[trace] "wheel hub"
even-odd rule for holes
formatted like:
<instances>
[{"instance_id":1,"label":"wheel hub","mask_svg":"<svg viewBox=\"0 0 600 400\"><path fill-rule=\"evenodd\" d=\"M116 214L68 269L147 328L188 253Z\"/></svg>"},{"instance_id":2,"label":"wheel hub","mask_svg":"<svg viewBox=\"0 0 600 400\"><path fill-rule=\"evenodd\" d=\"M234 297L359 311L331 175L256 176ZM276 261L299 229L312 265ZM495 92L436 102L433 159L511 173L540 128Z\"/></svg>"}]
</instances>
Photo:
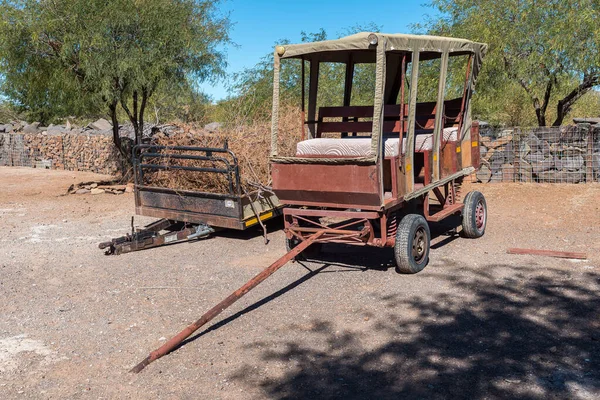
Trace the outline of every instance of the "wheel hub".
<instances>
[{"instance_id":1,"label":"wheel hub","mask_svg":"<svg viewBox=\"0 0 600 400\"><path fill-rule=\"evenodd\" d=\"M486 220L486 211L484 205L482 201L479 201L476 207L475 214L475 220L477 229L480 231L484 228Z\"/></svg>"},{"instance_id":2,"label":"wheel hub","mask_svg":"<svg viewBox=\"0 0 600 400\"><path fill-rule=\"evenodd\" d=\"M412 251L412 256L416 262L421 262L426 252L427 245L427 241L426 234L423 228L419 228L416 232L413 240Z\"/></svg>"}]
</instances>

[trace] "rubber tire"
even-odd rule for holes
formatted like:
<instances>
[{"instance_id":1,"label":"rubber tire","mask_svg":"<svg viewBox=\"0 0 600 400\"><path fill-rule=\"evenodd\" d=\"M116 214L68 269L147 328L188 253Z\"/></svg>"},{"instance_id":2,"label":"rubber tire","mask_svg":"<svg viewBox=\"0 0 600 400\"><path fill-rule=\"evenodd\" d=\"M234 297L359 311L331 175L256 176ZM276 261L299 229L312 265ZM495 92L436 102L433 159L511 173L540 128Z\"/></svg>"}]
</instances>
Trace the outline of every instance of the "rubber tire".
<instances>
[{"instance_id":1,"label":"rubber tire","mask_svg":"<svg viewBox=\"0 0 600 400\"><path fill-rule=\"evenodd\" d=\"M314 258L318 256L321 251L321 243L314 243L294 258L297 261L307 261L307 258ZM294 238L290 239L286 238L285 241L286 245L286 249L288 252L298 245L298 239Z\"/></svg>"},{"instance_id":2,"label":"rubber tire","mask_svg":"<svg viewBox=\"0 0 600 400\"><path fill-rule=\"evenodd\" d=\"M418 214L408 214L401 219L397 229L394 250L397 272L405 274L412 274L417 273L424 269L429 260L429 254L431 239L431 235L429 225L423 216ZM426 239L425 253L419 262L415 260L412 254L413 246L415 235L419 229L423 229Z\"/></svg>"},{"instance_id":3,"label":"rubber tire","mask_svg":"<svg viewBox=\"0 0 600 400\"><path fill-rule=\"evenodd\" d=\"M462 236L466 238L478 238L484 235L487 222L487 205L483 194L477 191L470 191L465 197L464 202L464 208L462 214ZM478 229L476 221L476 211L477 207L480 202L483 204L485 219L482 229Z\"/></svg>"}]
</instances>

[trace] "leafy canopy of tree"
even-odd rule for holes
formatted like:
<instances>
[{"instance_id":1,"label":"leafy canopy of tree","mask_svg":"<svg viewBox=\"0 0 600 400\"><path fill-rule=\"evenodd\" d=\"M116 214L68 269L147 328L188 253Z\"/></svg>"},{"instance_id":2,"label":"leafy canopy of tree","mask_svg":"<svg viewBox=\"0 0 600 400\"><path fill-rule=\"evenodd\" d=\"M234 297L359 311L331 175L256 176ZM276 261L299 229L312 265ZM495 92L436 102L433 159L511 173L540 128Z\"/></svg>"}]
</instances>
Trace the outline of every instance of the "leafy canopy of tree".
<instances>
[{"instance_id":1,"label":"leafy canopy of tree","mask_svg":"<svg viewBox=\"0 0 600 400\"><path fill-rule=\"evenodd\" d=\"M195 83L223 74L224 54L218 49L229 41L229 18L219 14L217 8L218 0L147 0L143 1L117 0L108 1L100 0L1 0L0 7L3 17L0 23L0 73L4 75L2 90L15 106L44 121L57 116L78 115L103 109L108 112L113 122L115 140L121 149L118 134L118 108L122 109L134 126L137 142L141 139L146 109L153 95L162 91L189 91Z\"/></svg>"},{"instance_id":2,"label":"leafy canopy of tree","mask_svg":"<svg viewBox=\"0 0 600 400\"><path fill-rule=\"evenodd\" d=\"M516 111L527 102L535 114L535 120L541 126L562 124L577 102L581 100L593 100L593 96L584 96L600 84L600 2L593 0L566 1L562 0L432 0L431 5L442 13L442 17L424 26L432 34L466 38L490 44L490 49L484 63L484 69L478 85L475 109L485 115L498 118L503 113L512 114L511 107ZM504 96L508 103L502 106Z\"/></svg>"}]
</instances>

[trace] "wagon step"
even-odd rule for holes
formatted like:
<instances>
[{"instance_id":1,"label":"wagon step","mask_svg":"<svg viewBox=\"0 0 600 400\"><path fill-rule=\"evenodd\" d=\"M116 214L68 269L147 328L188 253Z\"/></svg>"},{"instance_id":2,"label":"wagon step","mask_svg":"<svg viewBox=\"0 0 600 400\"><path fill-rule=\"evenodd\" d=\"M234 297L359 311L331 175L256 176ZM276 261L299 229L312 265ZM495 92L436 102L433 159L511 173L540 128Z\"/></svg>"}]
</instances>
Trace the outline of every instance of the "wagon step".
<instances>
[{"instance_id":1,"label":"wagon step","mask_svg":"<svg viewBox=\"0 0 600 400\"><path fill-rule=\"evenodd\" d=\"M193 225L185 224L183 229L176 231L171 230L163 234L159 233L164 230L168 230L180 223L177 221L162 219L148 225L142 229L135 230L133 227L133 217L132 219L132 233L99 244L99 249L106 249L105 254L109 255L113 254L117 255L146 249L160 246L171 243L187 241L204 238L215 232L213 228L205 224L201 224Z\"/></svg>"},{"instance_id":2,"label":"wagon step","mask_svg":"<svg viewBox=\"0 0 600 400\"><path fill-rule=\"evenodd\" d=\"M156 350L151 352L146 358L129 371L139 373L150 363L167 354L177 347L192 334L217 316L223 311L278 270L301 253L317 240L320 236L324 234L325 229L315 233L303 241L246 283L204 314L195 322L187 327Z\"/></svg>"}]
</instances>

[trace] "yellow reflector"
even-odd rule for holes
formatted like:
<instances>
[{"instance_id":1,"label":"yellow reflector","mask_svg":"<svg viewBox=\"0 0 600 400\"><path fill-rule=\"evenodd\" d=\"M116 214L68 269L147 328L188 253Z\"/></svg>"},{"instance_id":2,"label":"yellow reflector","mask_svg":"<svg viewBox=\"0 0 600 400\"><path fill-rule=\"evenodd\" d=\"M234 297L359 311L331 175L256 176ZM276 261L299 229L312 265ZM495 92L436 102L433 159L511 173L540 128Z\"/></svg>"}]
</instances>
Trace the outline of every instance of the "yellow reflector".
<instances>
[{"instance_id":1,"label":"yellow reflector","mask_svg":"<svg viewBox=\"0 0 600 400\"><path fill-rule=\"evenodd\" d=\"M245 226L247 227L256 224L258 221L256 217L253 217L245 222ZM273 212L268 212L260 216L260 220L264 220L272 217L273 216Z\"/></svg>"},{"instance_id":2,"label":"yellow reflector","mask_svg":"<svg viewBox=\"0 0 600 400\"><path fill-rule=\"evenodd\" d=\"M434 154L433 156L433 160L436 161L437 161L437 154Z\"/></svg>"},{"instance_id":3,"label":"yellow reflector","mask_svg":"<svg viewBox=\"0 0 600 400\"><path fill-rule=\"evenodd\" d=\"M478 142L474 141L473 143L472 141L472 147L478 147L479 143L478 145Z\"/></svg>"},{"instance_id":4,"label":"yellow reflector","mask_svg":"<svg viewBox=\"0 0 600 400\"><path fill-rule=\"evenodd\" d=\"M407 164L405 169L407 170L405 171L410 171L411 169L411 165L409 164Z\"/></svg>"},{"instance_id":5,"label":"yellow reflector","mask_svg":"<svg viewBox=\"0 0 600 400\"><path fill-rule=\"evenodd\" d=\"M459 145L456 149L456 152L459 153L461 152L461 148Z\"/></svg>"}]
</instances>

